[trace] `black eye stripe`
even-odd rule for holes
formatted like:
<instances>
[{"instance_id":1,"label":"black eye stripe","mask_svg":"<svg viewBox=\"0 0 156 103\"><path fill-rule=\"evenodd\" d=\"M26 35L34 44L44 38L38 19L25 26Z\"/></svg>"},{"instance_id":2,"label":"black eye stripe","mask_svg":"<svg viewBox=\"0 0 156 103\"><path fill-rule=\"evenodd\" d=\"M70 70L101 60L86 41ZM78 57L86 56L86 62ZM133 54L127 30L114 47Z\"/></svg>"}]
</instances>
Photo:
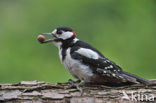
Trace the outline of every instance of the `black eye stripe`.
<instances>
[{"instance_id":1,"label":"black eye stripe","mask_svg":"<svg viewBox=\"0 0 156 103\"><path fill-rule=\"evenodd\" d=\"M62 31L57 31L57 34L62 34Z\"/></svg>"}]
</instances>

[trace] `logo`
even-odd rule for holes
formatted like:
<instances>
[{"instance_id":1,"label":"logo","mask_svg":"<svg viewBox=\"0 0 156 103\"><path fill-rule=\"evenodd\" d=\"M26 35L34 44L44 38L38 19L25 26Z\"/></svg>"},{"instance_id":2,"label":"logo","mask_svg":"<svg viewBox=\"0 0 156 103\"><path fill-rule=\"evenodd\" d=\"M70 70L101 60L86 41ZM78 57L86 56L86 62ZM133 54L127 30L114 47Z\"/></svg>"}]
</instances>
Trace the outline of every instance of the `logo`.
<instances>
[{"instance_id":1,"label":"logo","mask_svg":"<svg viewBox=\"0 0 156 103\"><path fill-rule=\"evenodd\" d=\"M123 95L122 99L125 99L130 101L154 101L154 99L155 97L154 97L154 94L143 93L143 92L136 92L136 91L127 91L125 92L125 91L122 91ZM126 93L127 92L127 93Z\"/></svg>"}]
</instances>

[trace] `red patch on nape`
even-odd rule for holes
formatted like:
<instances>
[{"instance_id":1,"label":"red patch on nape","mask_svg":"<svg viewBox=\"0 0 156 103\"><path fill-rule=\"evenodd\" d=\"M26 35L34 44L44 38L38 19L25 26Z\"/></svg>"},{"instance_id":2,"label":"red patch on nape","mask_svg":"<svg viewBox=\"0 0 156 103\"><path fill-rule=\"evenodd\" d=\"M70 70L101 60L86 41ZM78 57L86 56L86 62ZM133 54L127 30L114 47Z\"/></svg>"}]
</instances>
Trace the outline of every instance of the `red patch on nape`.
<instances>
[{"instance_id":1,"label":"red patch on nape","mask_svg":"<svg viewBox=\"0 0 156 103\"><path fill-rule=\"evenodd\" d=\"M76 33L73 31L72 31L75 36L76 37L77 37Z\"/></svg>"}]
</instances>

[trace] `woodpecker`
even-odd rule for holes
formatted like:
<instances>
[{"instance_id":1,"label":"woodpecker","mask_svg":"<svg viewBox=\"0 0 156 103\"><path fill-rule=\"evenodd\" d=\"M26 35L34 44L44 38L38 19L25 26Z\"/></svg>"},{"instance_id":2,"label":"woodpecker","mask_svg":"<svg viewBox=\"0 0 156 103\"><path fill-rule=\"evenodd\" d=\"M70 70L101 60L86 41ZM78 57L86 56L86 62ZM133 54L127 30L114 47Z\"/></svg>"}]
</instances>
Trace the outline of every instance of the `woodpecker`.
<instances>
[{"instance_id":1,"label":"woodpecker","mask_svg":"<svg viewBox=\"0 0 156 103\"><path fill-rule=\"evenodd\" d=\"M42 33L39 35L48 35L52 36L52 38L47 40L42 40L41 44L42 43L52 43L57 47L59 51L59 55L61 62L64 66L70 73L74 78L76 78L84 83L99 84L111 86L114 86L127 85L139 83L147 85L150 84L150 81L142 78L133 74L128 73L122 70L123 69L112 61L103 56L103 54L101 53L95 48L87 43L82 41L78 39L76 34L75 31L68 27L59 27L55 29L50 33Z\"/></svg>"}]
</instances>

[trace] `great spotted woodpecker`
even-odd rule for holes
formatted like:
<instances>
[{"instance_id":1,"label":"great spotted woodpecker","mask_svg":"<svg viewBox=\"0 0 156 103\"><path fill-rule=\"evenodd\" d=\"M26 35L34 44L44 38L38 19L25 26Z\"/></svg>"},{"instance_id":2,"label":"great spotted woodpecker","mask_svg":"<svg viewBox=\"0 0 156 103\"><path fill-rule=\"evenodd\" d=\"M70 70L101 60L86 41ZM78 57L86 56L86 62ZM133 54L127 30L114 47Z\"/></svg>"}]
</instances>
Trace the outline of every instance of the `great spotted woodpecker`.
<instances>
[{"instance_id":1,"label":"great spotted woodpecker","mask_svg":"<svg viewBox=\"0 0 156 103\"><path fill-rule=\"evenodd\" d=\"M43 33L39 35L49 35L54 37L54 40L53 38L48 40L42 40L41 43L48 43L50 42L57 46L59 50L59 56L62 63L65 67L70 73L71 75L79 80L83 81L85 83L97 84L101 84L111 86L116 86L133 84L137 83L141 83L146 85L150 84L150 81L144 79L135 75L125 72L116 64L105 57L96 49L87 43L82 41L78 39L76 34L71 28L67 27L59 27L50 33Z\"/></svg>"}]
</instances>

